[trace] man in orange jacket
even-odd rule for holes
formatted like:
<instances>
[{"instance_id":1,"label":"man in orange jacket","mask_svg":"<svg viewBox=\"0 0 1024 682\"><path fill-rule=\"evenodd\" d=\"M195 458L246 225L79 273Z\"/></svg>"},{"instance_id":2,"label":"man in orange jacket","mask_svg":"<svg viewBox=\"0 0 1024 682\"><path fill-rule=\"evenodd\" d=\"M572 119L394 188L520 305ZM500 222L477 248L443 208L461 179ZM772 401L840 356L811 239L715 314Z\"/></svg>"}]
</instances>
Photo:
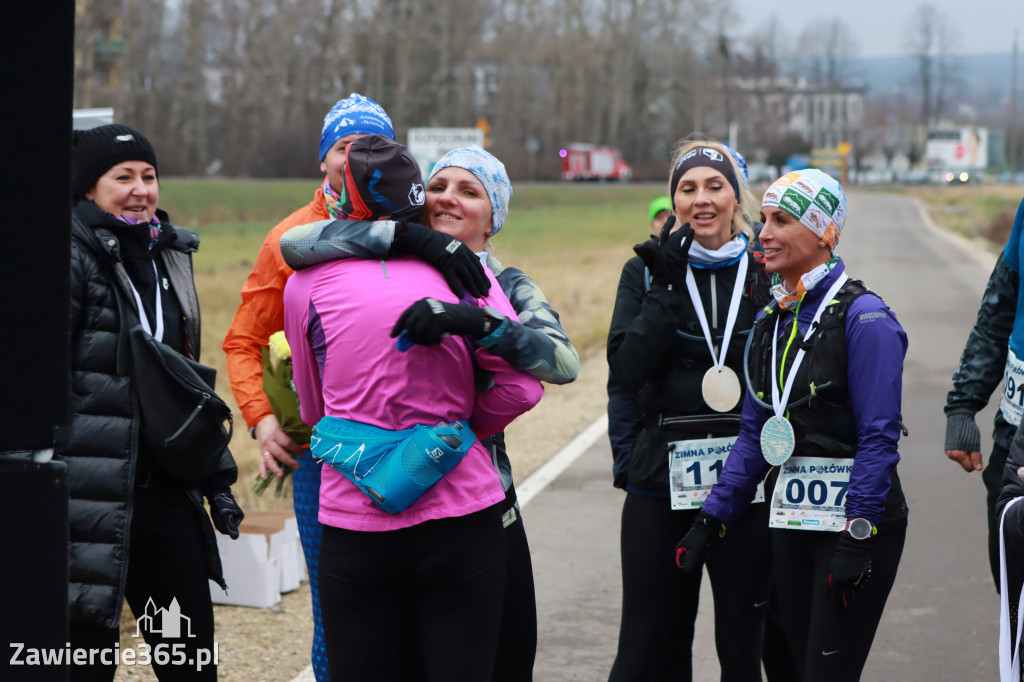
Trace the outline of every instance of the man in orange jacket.
<instances>
[{"instance_id":1,"label":"man in orange jacket","mask_svg":"<svg viewBox=\"0 0 1024 682\"><path fill-rule=\"evenodd\" d=\"M391 119L382 107L369 98L355 93L335 104L325 118L319 146L320 170L326 177L309 204L293 212L270 231L261 246L256 262L242 289L241 302L222 345L227 357L229 383L251 435L259 442L261 477L269 472L279 477L285 475L282 466L293 470L293 498L312 595L314 620L313 667L317 682L325 682L328 678L319 601L317 570L321 529L318 522L320 465L309 456L306 442L298 442L284 431L263 388L264 357L271 335L283 329L283 292L288 278L295 272L285 263L280 248L282 234L297 226L337 218L345 197L341 195L347 145L366 134L379 134L395 140ZM484 295L487 281L476 255L458 241L421 225L387 222L377 223L361 237L373 258L414 253L441 270L454 289L460 279L475 297Z\"/></svg>"}]
</instances>

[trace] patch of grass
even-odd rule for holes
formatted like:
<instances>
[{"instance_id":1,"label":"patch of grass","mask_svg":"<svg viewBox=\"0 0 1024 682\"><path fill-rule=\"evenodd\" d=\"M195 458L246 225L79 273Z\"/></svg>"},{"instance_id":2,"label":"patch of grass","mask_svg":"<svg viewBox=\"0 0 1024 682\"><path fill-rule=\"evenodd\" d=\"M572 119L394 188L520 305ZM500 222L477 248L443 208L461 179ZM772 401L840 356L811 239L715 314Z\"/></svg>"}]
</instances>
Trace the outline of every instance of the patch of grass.
<instances>
[{"instance_id":1,"label":"patch of grass","mask_svg":"<svg viewBox=\"0 0 1024 682\"><path fill-rule=\"evenodd\" d=\"M1024 194L1024 188L1011 185L956 185L952 186L929 186L889 190L920 199L935 222L947 229L970 238L986 238L1001 247L1010 233L1004 229L1005 213L1014 216Z\"/></svg>"},{"instance_id":2,"label":"patch of grass","mask_svg":"<svg viewBox=\"0 0 1024 682\"><path fill-rule=\"evenodd\" d=\"M521 268L540 285L581 355L602 354L622 264L632 256L632 245L648 237L647 204L665 191L664 184L522 184L515 188L506 225L493 240L494 255L506 265ZM167 179L161 182L161 207L167 210L173 223L191 228L201 237L201 248L193 260L203 316L203 362L218 370L217 392L235 408L235 434L230 445L239 466L239 481L234 490L244 509L289 509L291 499L275 499L271 492L255 498L250 489L257 470L259 453L234 403L227 379L225 357L220 347L240 300L239 293L268 231L284 217L309 202L319 181L212 180L204 181Z\"/></svg>"}]
</instances>

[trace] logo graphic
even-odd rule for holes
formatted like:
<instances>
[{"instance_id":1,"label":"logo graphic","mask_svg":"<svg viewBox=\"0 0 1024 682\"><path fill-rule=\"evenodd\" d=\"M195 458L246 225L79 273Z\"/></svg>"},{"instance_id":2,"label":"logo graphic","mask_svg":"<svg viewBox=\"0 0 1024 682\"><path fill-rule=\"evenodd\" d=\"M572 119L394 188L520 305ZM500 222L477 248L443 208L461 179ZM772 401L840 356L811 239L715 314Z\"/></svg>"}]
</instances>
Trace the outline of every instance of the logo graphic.
<instances>
[{"instance_id":1,"label":"logo graphic","mask_svg":"<svg viewBox=\"0 0 1024 682\"><path fill-rule=\"evenodd\" d=\"M724 158L722 154L716 150L708 147L701 148L701 153L707 157L711 160L716 162L720 162L724 160Z\"/></svg>"},{"instance_id":2,"label":"logo graphic","mask_svg":"<svg viewBox=\"0 0 1024 682\"><path fill-rule=\"evenodd\" d=\"M786 190L780 203L787 211L798 217L802 217L804 213L811 204L810 198L790 188Z\"/></svg>"},{"instance_id":3,"label":"logo graphic","mask_svg":"<svg viewBox=\"0 0 1024 682\"><path fill-rule=\"evenodd\" d=\"M814 197L814 203L827 213L830 217L834 214L840 203L838 198L828 191L823 189Z\"/></svg>"},{"instance_id":4,"label":"logo graphic","mask_svg":"<svg viewBox=\"0 0 1024 682\"><path fill-rule=\"evenodd\" d=\"M183 615L176 598L172 598L170 605L166 608L157 608L151 596L145 607L144 615L138 618L136 630L132 637L141 637L143 630L156 634L160 634L167 638L175 638L184 637L193 638L197 636L191 632L191 619ZM184 622L184 634L181 630Z\"/></svg>"},{"instance_id":5,"label":"logo graphic","mask_svg":"<svg viewBox=\"0 0 1024 682\"><path fill-rule=\"evenodd\" d=\"M123 134L117 136L114 138L116 142L127 142L131 141L135 139L132 134Z\"/></svg>"},{"instance_id":6,"label":"logo graphic","mask_svg":"<svg viewBox=\"0 0 1024 682\"><path fill-rule=\"evenodd\" d=\"M411 205L422 206L425 201L425 191L423 185L420 183L415 183L411 185L409 193L409 201Z\"/></svg>"},{"instance_id":7,"label":"logo graphic","mask_svg":"<svg viewBox=\"0 0 1024 682\"><path fill-rule=\"evenodd\" d=\"M682 156L677 163L675 168L677 168L689 159L694 157L698 153L698 149L693 149Z\"/></svg>"},{"instance_id":8,"label":"logo graphic","mask_svg":"<svg viewBox=\"0 0 1024 682\"><path fill-rule=\"evenodd\" d=\"M439 464L441 459L444 454L440 448L436 448L436 447L430 450L426 450L426 453L430 459Z\"/></svg>"}]
</instances>

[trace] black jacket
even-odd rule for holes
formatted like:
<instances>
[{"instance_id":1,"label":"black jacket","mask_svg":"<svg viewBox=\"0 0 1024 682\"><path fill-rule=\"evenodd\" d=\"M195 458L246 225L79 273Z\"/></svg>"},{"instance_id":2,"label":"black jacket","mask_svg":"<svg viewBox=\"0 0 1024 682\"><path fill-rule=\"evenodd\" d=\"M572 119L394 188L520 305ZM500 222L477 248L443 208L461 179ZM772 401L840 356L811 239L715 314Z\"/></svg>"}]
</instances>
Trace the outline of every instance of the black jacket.
<instances>
[{"instance_id":1,"label":"black jacket","mask_svg":"<svg viewBox=\"0 0 1024 682\"><path fill-rule=\"evenodd\" d=\"M717 413L703 402L700 380L713 363L687 290L653 286L648 291L644 263L635 256L623 266L608 338L607 354L611 375L609 384L615 385L616 396L620 391L634 394L645 426L630 447L627 490L650 495L669 496L667 442L705 437L710 433L722 436L734 435L738 432L740 401L731 412ZM768 301L767 280L752 258L749 267L744 292L725 363L742 379L742 362L744 347L756 314ZM694 268L694 275L716 347L721 339L738 266L732 265L716 270ZM610 425L621 421L624 428L636 421L636 413L613 414L613 406L628 406L629 400L609 400ZM712 308L712 287L717 299L717 319ZM617 483L621 484L621 474L616 474ZM669 427L665 420L678 422ZM621 459L626 453L615 453Z\"/></svg>"},{"instance_id":2,"label":"black jacket","mask_svg":"<svg viewBox=\"0 0 1024 682\"><path fill-rule=\"evenodd\" d=\"M953 376L953 388L948 394L944 412L948 415L966 414L972 417L985 407L1002 382L1009 341L1017 312L1020 275L1009 267L1000 253L986 286L976 320L964 348L959 365ZM1007 422L1000 410L995 410L993 441L1003 448L1009 448L1017 427Z\"/></svg>"},{"instance_id":3,"label":"black jacket","mask_svg":"<svg viewBox=\"0 0 1024 682\"><path fill-rule=\"evenodd\" d=\"M138 467L148 465L148 458L139 449L139 416L137 412L130 360L118 305L121 300L134 300L118 236L122 224L100 211L91 201L80 201L73 211L71 251L71 425L68 445L57 455L68 466L70 551L69 618L117 628L124 597L127 569L128 543ZM198 247L198 238L188 230L172 227L163 211L158 212L166 236L161 238L162 248L154 251L158 272L151 285L163 287L166 278L165 308L176 318L174 339L166 339L196 360L199 354L200 326L198 301L192 276L191 253ZM200 490L184 490L203 518L208 549L209 577L223 585L222 570L211 523L203 508ZM223 451L217 486L230 485L238 476L231 453Z\"/></svg>"}]
</instances>

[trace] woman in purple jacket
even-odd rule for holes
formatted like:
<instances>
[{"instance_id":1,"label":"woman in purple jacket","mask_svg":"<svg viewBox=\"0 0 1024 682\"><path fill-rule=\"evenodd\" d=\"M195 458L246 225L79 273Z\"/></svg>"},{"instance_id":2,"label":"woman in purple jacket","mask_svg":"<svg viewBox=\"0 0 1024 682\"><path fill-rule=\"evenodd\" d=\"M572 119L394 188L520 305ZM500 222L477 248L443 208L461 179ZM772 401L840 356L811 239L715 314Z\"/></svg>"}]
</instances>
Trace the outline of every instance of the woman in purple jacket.
<instances>
[{"instance_id":1,"label":"woman in purple jacket","mask_svg":"<svg viewBox=\"0 0 1024 682\"><path fill-rule=\"evenodd\" d=\"M742 411L739 437L695 523L677 547L676 563L685 571L697 571L714 542L749 505L757 483L766 477L772 493L770 519L773 572L782 619L803 682L858 680L896 575L906 535L907 507L896 470L901 423L902 370L908 338L892 312L878 296L846 274L844 262L832 254L846 218L846 199L839 183L817 169L788 173L768 188L762 202L762 241L768 272L772 273L774 302L759 318L751 334L746 365L748 388Z\"/></svg>"}]
</instances>

